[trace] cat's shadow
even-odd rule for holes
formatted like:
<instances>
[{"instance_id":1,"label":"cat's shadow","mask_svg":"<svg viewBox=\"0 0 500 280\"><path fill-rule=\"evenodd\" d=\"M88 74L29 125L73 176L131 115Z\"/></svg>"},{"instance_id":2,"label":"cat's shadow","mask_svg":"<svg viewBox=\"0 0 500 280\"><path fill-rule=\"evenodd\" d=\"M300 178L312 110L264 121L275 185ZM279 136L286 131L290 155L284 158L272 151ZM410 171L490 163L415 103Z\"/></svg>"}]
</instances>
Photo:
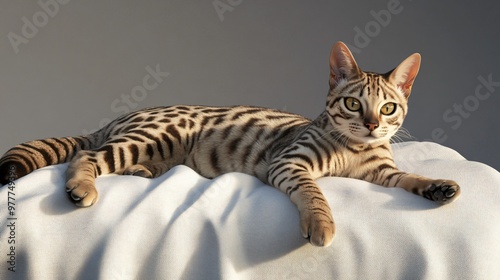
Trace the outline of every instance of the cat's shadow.
<instances>
[{"instance_id":1,"label":"cat's shadow","mask_svg":"<svg viewBox=\"0 0 500 280\"><path fill-rule=\"evenodd\" d=\"M49 215L64 215L70 213L79 209L79 208L74 205L70 200L65 192L64 187L58 190L54 190L52 194L47 196L41 200L40 205L40 209L44 214Z\"/></svg>"},{"instance_id":2,"label":"cat's shadow","mask_svg":"<svg viewBox=\"0 0 500 280\"><path fill-rule=\"evenodd\" d=\"M84 208L76 206L71 200L65 188L65 171L67 168L67 164L63 164L50 167L48 168L56 168L56 172L50 172L49 183L45 184L47 188L52 188L46 192L51 194L45 196L40 202L40 209L44 214L53 216L56 215L64 215ZM157 180L155 181L149 181L143 193L135 198L135 202L130 205L130 208L135 208L143 198L150 194L149 190L153 189L162 181ZM124 176L122 175L109 175L110 174L96 178L96 185L101 185L98 189L102 188L102 192L105 193L107 189L103 189L108 185L111 185L113 179L110 178L117 176ZM146 180L143 178L135 177L134 180ZM100 191L98 195L102 195ZM99 181L103 181L100 184Z\"/></svg>"},{"instance_id":3,"label":"cat's shadow","mask_svg":"<svg viewBox=\"0 0 500 280\"><path fill-rule=\"evenodd\" d=\"M49 172L48 182L45 183L45 187L51 190L45 192L50 193L44 197L40 202L40 209L44 214L53 216L56 215L64 215L79 209L70 200L65 190L65 173L68 164L61 164L48 167L41 171L45 172ZM54 170L49 169L56 169Z\"/></svg>"},{"instance_id":4,"label":"cat's shadow","mask_svg":"<svg viewBox=\"0 0 500 280\"><path fill-rule=\"evenodd\" d=\"M208 267L215 276L221 272L216 269L220 266L220 256L230 254L236 270L245 270L266 261L277 259L302 247L307 250L312 250L308 242L300 236L299 227L299 217L295 207L286 195L275 189L265 185L255 178L248 175L240 175L238 179L238 189L230 193L231 197L221 213L219 218L214 221L206 219L203 226L203 234L198 241L196 252L201 252L192 256L190 262L198 265L200 269L191 269L184 271L184 276L190 278L202 277ZM102 201L88 210L77 207L71 202L65 190L65 175L66 165L51 166L50 177L44 179L45 191L39 205L40 211L46 215L54 216L72 215L76 220L80 215L87 216L94 212ZM214 195L225 194L226 181L232 178L232 174L197 184L188 194L185 201L177 206L169 223L163 229L161 236L167 236L175 233L173 226L189 219L190 215L196 216L204 208L199 206L208 206L212 203L217 203ZM158 256L168 247L170 239L157 239L155 249L148 253L142 274L146 275L152 271L161 271ZM100 237L92 253L92 259L86 262L84 271L99 270L99 263L103 260L112 230ZM170 172L156 179L149 180L143 194L139 195L123 213L131 213L139 203L147 196L152 195L151 190L170 176ZM234 238L233 243L241 250L229 250L223 238ZM107 191L102 181L101 199L105 200ZM107 176L101 179L108 183L114 179ZM254 189L252 185L263 185ZM209 251L211 258L206 258ZM121 222L115 221L117 226ZM226 223L233 226L226 227ZM81 214L82 209L86 214ZM273 215L269 214L272 209ZM282 206L277 208L277 204Z\"/></svg>"}]
</instances>

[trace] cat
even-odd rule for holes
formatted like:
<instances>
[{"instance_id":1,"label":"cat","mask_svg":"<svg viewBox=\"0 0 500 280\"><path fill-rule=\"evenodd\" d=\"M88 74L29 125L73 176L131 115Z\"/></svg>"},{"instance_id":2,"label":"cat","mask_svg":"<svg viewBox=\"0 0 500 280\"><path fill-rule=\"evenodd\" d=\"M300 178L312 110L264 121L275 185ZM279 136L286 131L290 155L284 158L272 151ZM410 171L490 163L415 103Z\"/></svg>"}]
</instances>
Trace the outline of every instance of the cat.
<instances>
[{"instance_id":1,"label":"cat","mask_svg":"<svg viewBox=\"0 0 500 280\"><path fill-rule=\"evenodd\" d=\"M390 140L401 126L408 110L407 103L412 87L420 66L421 57L418 53L411 55L394 69L384 74L361 71L347 46L338 41L332 48L330 59L329 92L327 96L325 110L313 121L299 115L263 108L246 106L224 107L190 106L176 106L148 108L121 116L97 132L86 136L43 139L20 144L6 152L0 160L0 183L5 184L44 166L68 162L66 189L69 197L77 206L84 207L92 206L99 199L94 180L97 176L111 173L156 178L174 166L184 164L209 179L228 172L240 172L252 175L284 192L298 208L300 219L300 229L302 236L315 246L330 246L335 234L335 225L329 205L314 179L326 176L335 176L359 179L387 187L398 187L441 204L450 203L460 196L460 186L452 180L432 179L398 170L392 158Z\"/></svg>"}]
</instances>

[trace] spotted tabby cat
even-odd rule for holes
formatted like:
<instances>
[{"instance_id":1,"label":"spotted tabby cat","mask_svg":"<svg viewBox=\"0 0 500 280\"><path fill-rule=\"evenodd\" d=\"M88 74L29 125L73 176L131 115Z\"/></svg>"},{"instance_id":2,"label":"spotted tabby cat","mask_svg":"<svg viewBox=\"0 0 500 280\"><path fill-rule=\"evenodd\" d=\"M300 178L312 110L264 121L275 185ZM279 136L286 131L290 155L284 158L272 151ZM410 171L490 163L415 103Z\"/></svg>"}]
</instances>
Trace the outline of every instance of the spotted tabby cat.
<instances>
[{"instance_id":1,"label":"spotted tabby cat","mask_svg":"<svg viewBox=\"0 0 500 280\"><path fill-rule=\"evenodd\" d=\"M360 179L387 187L398 187L442 204L455 200L460 194L460 187L452 180L435 180L398 170L393 161L389 140L401 126L407 111L407 101L420 64L420 54L411 55L392 71L382 74L361 71L345 44L339 42L333 46L330 58L330 89L327 99L325 111L312 121L298 115L263 108L243 106L231 107L180 106L150 108L121 116L99 131L88 136L52 138L28 142L10 149L0 160L1 183L5 184L44 166L70 161L67 176L66 190L71 200L78 206L87 207L96 203L99 197L94 183L97 176L110 173L141 176L148 178L158 177L174 166L181 164L187 165L205 177L212 178L224 173L236 171L250 174L286 193L297 207L300 213L300 231L315 246L329 246L336 230L328 203L315 181L319 177L336 176Z\"/></svg>"}]
</instances>

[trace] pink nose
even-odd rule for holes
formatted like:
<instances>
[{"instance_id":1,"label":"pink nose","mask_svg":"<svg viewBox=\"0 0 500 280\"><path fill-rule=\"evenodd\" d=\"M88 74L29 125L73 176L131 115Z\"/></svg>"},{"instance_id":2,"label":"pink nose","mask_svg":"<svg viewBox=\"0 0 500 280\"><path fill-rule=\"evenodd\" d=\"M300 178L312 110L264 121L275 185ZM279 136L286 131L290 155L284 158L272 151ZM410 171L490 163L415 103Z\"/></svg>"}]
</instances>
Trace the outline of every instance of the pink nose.
<instances>
[{"instance_id":1,"label":"pink nose","mask_svg":"<svg viewBox=\"0 0 500 280\"><path fill-rule=\"evenodd\" d=\"M377 123L365 123L365 125L370 131L374 131L377 127L378 129L379 124Z\"/></svg>"}]
</instances>

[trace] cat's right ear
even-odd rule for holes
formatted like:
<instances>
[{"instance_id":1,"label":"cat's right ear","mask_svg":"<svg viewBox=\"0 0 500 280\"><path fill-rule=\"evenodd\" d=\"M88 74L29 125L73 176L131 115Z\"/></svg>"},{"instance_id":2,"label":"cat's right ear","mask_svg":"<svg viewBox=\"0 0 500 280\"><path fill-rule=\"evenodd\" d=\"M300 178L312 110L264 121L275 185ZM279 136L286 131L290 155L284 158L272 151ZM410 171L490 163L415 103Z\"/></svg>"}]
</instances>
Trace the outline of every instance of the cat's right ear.
<instances>
[{"instance_id":1,"label":"cat's right ear","mask_svg":"<svg viewBox=\"0 0 500 280\"><path fill-rule=\"evenodd\" d=\"M350 50L344 43L339 41L332 48L330 59L330 89L334 88L340 80L352 78L360 73L360 70Z\"/></svg>"}]
</instances>

